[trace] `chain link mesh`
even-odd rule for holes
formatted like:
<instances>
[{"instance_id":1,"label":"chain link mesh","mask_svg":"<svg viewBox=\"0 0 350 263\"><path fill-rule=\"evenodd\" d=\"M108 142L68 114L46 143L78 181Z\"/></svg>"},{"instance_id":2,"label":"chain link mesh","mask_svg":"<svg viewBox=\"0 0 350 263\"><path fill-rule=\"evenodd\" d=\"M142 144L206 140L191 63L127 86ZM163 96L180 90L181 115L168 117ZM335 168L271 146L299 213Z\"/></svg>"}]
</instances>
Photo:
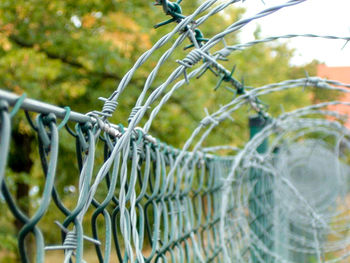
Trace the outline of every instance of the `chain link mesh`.
<instances>
[{"instance_id":1,"label":"chain link mesh","mask_svg":"<svg viewBox=\"0 0 350 263\"><path fill-rule=\"evenodd\" d=\"M155 26L176 23L176 27L139 58L109 98L101 98L105 103L101 111L93 111L85 115L0 91L0 182L2 201L15 218L24 224L18 236L18 247L22 262L30 262L25 242L31 234L35 239L35 262L44 262L46 250L60 250L64 252L63 262L84 262L84 250L94 245L99 262L111 262L113 252L119 262L297 262L312 260L319 262L335 262L344 260L350 255L346 249L349 244L347 206L340 207L340 203L346 199L348 162L346 158L349 132L343 125L343 116L329 110L329 106L340 104L350 106L347 102L332 101L306 107L271 118L260 98L265 95L292 89L313 87L343 93L349 93L349 84L312 77L285 81L256 88L246 86L233 77L234 68L231 72L218 62L235 51L257 44L283 38L304 37L334 39L349 41L348 37L322 36L311 34L299 35L293 34L268 38L234 46L225 45L223 49L213 54L209 51L228 35L237 31L252 21L273 13L283 8L301 3L306 0L293 0L265 10L252 17L238 21L211 38L205 39L197 27L208 19L238 1L205 1L189 16L182 15L179 1L175 3L164 0L155 1L172 18ZM149 133L152 122L174 92L193 79L204 74L209 69L220 77L217 88L224 82L233 86L234 99L213 113L208 112L185 143L182 149L176 149L152 137ZM9 187L11 182L5 173L10 146L12 123L20 108L39 113L34 123L26 113L28 120L36 135L43 174L43 188L34 212L29 215L20 209ZM252 138L241 150L228 145L203 148L203 143L218 126L247 104L258 114L257 120L263 124L256 130L251 123ZM118 100L136 71L160 48L170 41L174 44L163 54L145 81L143 89L130 113L127 128L109 122L108 118L117 110ZM58 183L57 164L60 160L59 143L60 137L65 132L76 145L77 167L75 185L63 186ZM149 91L161 67L187 37L195 48L178 61L179 65L162 84ZM47 214L57 213L58 220L52 229L61 238L57 244L48 244L40 224ZM59 187L78 190L72 206L68 206ZM220 149L236 150L235 156L221 156L208 153ZM144 127L138 127L150 105L154 106ZM311 191L315 181L320 182L315 191ZM301 170L309 176L298 178ZM74 131L69 127L73 122L77 123ZM100 156L104 156L102 164L97 161ZM58 125L56 118L64 119Z\"/></svg>"}]
</instances>

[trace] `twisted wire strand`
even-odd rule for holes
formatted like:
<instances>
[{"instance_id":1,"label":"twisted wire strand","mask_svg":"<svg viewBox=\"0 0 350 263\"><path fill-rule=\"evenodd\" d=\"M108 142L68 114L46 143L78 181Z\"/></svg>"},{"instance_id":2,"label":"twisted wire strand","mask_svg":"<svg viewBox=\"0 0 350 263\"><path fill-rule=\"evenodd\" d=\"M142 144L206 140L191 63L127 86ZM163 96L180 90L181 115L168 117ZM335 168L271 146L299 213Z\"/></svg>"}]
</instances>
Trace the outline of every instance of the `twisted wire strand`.
<instances>
[{"instance_id":1,"label":"twisted wire strand","mask_svg":"<svg viewBox=\"0 0 350 263\"><path fill-rule=\"evenodd\" d=\"M246 19L236 23L229 27L230 28L234 26L238 27L234 31L238 30L246 24L253 20L257 19L270 14L277 11L282 8L297 4L306 0L293 0L281 5L267 9L253 17L249 19ZM152 54L153 50L157 49L160 41L149 51L145 53L140 58L135 64L133 68L127 73L119 85L117 91L117 95L114 99L116 100L131 78L134 73L138 67L142 65L141 60L147 53L149 56ZM137 102L136 106L139 106L142 100L143 100L144 94L148 89L151 83L154 79L155 75L165 59L169 57L171 52L176 48L175 44L171 49L164 53L161 59L157 64L156 68L152 72L148 78L145 85L144 90L141 95ZM170 76L167 81L162 85L164 89L170 83L174 80L180 76L179 71L183 72L184 68L177 68ZM202 12L208 8L214 3L210 1L204 3L201 7L197 9L198 13ZM218 37L218 35L216 35L205 44L201 49L205 52L207 50L206 46L210 43L215 41ZM183 26L184 22L188 20L191 20L189 16L179 23L172 33L169 33L170 36L177 28L184 28L179 26ZM215 9L210 15L214 15L218 10L223 10L223 8L228 7L228 2L220 8ZM229 5L233 3L237 1L230 1ZM192 16L193 17L197 15L195 11ZM232 30L226 33L227 34L234 32ZM209 13L205 18L209 18ZM204 17L200 22L204 22ZM224 36L219 39L221 40ZM185 39L185 37L182 38ZM160 94L160 92L157 93ZM149 107L149 105L146 106Z\"/></svg>"},{"instance_id":2,"label":"twisted wire strand","mask_svg":"<svg viewBox=\"0 0 350 263\"><path fill-rule=\"evenodd\" d=\"M182 31L185 27L192 23L194 18L200 14L204 12L217 2L217 0L208 0L201 5L198 9L184 19L169 33L161 38L152 48L141 55L134 65L122 79L118 86L115 96L109 98L116 101L127 85L138 68L147 61L147 60L155 51L163 46L170 41L173 36L177 33ZM146 81L145 85L144 90L140 95L140 97L137 102L137 106L141 103L146 92L149 88L155 77L161 65L168 59L170 55L175 49L179 45L186 39L185 34L183 34L175 41L176 45L173 45L169 50L164 53L154 69L151 73ZM227 6L236 2L231 0L227 3L222 4L218 6L210 12L204 16L199 19L201 24L205 22L210 17L214 15L227 7Z\"/></svg>"},{"instance_id":3,"label":"twisted wire strand","mask_svg":"<svg viewBox=\"0 0 350 263\"><path fill-rule=\"evenodd\" d=\"M300 1L292 0L283 5L280 5L275 7L269 8L261 12L255 16L251 18L242 20L230 26L229 28L235 28L234 32L235 31L239 29L245 25L253 20L257 19L270 14L277 11L282 8L297 4L303 2L304 0ZM186 67L187 67L194 64L198 61L199 55L199 51L195 51L197 52L190 53L191 55L187 57L188 63L185 64L184 68L177 68L170 76L167 81L158 88L157 90L158 91L151 94L150 97L157 97L151 95L156 94L154 95L161 94L161 93L166 87L166 86L174 80L179 76L180 76L180 72L184 71ZM206 50L205 46L208 46L211 42L215 42L216 41L214 40L218 38L218 34L211 39L200 49L205 50ZM148 108L150 104L146 102ZM232 33L232 31L230 31L226 33ZM333 39L339 39L335 37L334 37ZM186 80L189 78L185 76ZM152 98L152 101L154 101L154 98ZM224 38L222 36L220 39ZM217 40L216 43L218 42ZM195 71L198 72L200 71Z\"/></svg>"},{"instance_id":4,"label":"twisted wire strand","mask_svg":"<svg viewBox=\"0 0 350 263\"><path fill-rule=\"evenodd\" d=\"M267 37L263 39L259 39L249 42L235 45L231 46L227 46L225 47L219 51L217 51L217 53L224 57L225 57L230 54L231 54L232 51L241 50L253 46L257 44L270 42L281 39L302 38L317 38L333 40L339 40L350 41L350 37L344 37L329 35L306 34L305 34L286 34L288 35L284 35Z\"/></svg>"},{"instance_id":5,"label":"twisted wire strand","mask_svg":"<svg viewBox=\"0 0 350 263\"><path fill-rule=\"evenodd\" d=\"M230 25L226 30L224 30L213 37L204 45L203 45L202 49L203 51L207 51L214 46L219 42L227 35L232 33L240 29L249 23L257 19L270 15L275 12L279 11L281 9L295 5L299 4L307 0L291 0L283 4L279 5L278 5L268 8L249 18L243 19Z\"/></svg>"},{"instance_id":6,"label":"twisted wire strand","mask_svg":"<svg viewBox=\"0 0 350 263\"><path fill-rule=\"evenodd\" d=\"M239 148L234 146L226 145L219 145L217 146L207 147L201 148L201 151L204 152L214 152L223 150L227 150L238 151L241 149Z\"/></svg>"}]
</instances>

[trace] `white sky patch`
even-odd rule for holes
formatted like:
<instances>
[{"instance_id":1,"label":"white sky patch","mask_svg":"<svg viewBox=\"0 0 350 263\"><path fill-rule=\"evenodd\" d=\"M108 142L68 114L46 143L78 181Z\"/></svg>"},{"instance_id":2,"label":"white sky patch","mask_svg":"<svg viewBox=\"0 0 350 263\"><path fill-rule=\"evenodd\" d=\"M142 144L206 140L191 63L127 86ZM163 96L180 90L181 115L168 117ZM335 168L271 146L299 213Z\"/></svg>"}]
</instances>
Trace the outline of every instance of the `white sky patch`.
<instances>
[{"instance_id":1,"label":"white sky patch","mask_svg":"<svg viewBox=\"0 0 350 263\"><path fill-rule=\"evenodd\" d=\"M32 196L36 195L39 191L40 190L38 186L34 186L30 189L29 194L31 196Z\"/></svg>"},{"instance_id":2,"label":"white sky patch","mask_svg":"<svg viewBox=\"0 0 350 263\"><path fill-rule=\"evenodd\" d=\"M242 43L254 40L253 33L259 24L261 28L261 38L272 36L291 34L304 34L309 33L323 35L332 35L346 37L350 37L350 21L349 17L350 7L350 0L309 0L300 4L282 9L266 17L262 18L250 23L241 29L239 35ZM296 49L295 56L292 60L292 64L297 65L301 65L316 59L327 64L329 66L350 66L350 43L343 48L345 40L330 40L303 38L296 38L289 40L280 40L280 42L287 42L289 47ZM248 18L269 7L288 2L285 0L264 0L265 6L261 0L245 0L247 1L237 3L236 6L243 7L247 10L243 17Z\"/></svg>"},{"instance_id":3,"label":"white sky patch","mask_svg":"<svg viewBox=\"0 0 350 263\"><path fill-rule=\"evenodd\" d=\"M78 16L75 15L71 17L71 21L74 25L75 27L80 28L82 24L82 23Z\"/></svg>"},{"instance_id":4,"label":"white sky patch","mask_svg":"<svg viewBox=\"0 0 350 263\"><path fill-rule=\"evenodd\" d=\"M98 12L94 12L92 13L94 17L99 18L101 18L103 15L103 13L99 11Z\"/></svg>"}]
</instances>

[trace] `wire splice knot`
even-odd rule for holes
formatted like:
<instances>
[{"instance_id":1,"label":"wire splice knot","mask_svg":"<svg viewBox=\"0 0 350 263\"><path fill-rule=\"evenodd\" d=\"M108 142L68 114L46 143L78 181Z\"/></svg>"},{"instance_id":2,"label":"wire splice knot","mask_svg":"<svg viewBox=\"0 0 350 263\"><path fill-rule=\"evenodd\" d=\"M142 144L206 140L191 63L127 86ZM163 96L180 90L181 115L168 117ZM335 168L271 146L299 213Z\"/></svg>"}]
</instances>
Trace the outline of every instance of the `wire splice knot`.
<instances>
[{"instance_id":1,"label":"wire splice knot","mask_svg":"<svg viewBox=\"0 0 350 263\"><path fill-rule=\"evenodd\" d=\"M180 21L186 17L183 15L182 14L182 10L180 4L182 1L183 0L179 0L176 2L171 2L167 0L155 0L157 1L153 4L156 5L162 5L164 11L166 15L170 15L172 18L168 20L162 22L155 25L154 28L156 28L169 24L173 22L178 22L176 23L182 22Z\"/></svg>"},{"instance_id":2,"label":"wire splice knot","mask_svg":"<svg viewBox=\"0 0 350 263\"><path fill-rule=\"evenodd\" d=\"M198 49L194 49L182 60L176 60L176 62L183 66L184 66L184 76L187 84L188 83L189 83L186 70L188 68L190 68L199 62L202 58L202 50Z\"/></svg>"},{"instance_id":3,"label":"wire splice knot","mask_svg":"<svg viewBox=\"0 0 350 263\"><path fill-rule=\"evenodd\" d=\"M129 124L136 115L142 107L140 106L135 106L132 110L128 118L128 122Z\"/></svg>"}]
</instances>

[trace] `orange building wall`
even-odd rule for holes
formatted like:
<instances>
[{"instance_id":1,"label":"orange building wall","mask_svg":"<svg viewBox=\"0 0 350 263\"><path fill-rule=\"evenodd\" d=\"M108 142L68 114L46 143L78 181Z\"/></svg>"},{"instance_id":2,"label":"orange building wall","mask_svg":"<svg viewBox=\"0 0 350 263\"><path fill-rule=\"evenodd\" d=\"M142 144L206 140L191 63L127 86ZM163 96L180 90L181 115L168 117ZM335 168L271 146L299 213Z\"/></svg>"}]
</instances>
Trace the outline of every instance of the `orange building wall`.
<instances>
[{"instance_id":1,"label":"orange building wall","mask_svg":"<svg viewBox=\"0 0 350 263\"><path fill-rule=\"evenodd\" d=\"M318 65L317 71L317 75L322 78L326 78L330 80L334 80L345 83L350 84L350 67L328 67L324 64L320 64L322 65ZM341 113L346 114L349 116L349 120L345 124L347 128L350 128L350 107L343 105L336 105L329 107L331 111L332 110L337 111ZM342 101L350 102L350 93L345 93L343 97L338 99Z\"/></svg>"}]
</instances>

